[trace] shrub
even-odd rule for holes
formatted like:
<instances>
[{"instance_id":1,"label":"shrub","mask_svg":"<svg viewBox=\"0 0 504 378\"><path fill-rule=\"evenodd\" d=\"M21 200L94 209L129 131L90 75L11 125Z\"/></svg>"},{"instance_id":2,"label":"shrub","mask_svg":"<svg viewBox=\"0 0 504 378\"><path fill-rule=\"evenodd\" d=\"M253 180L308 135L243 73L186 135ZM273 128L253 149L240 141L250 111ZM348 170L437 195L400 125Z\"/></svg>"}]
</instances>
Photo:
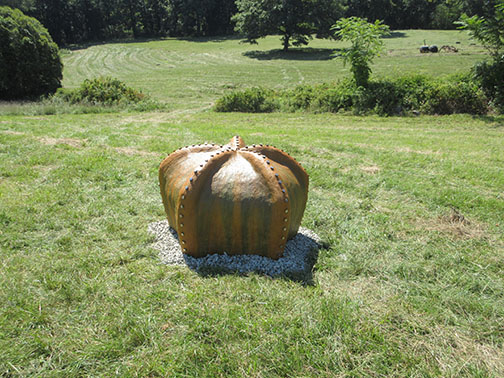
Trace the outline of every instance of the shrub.
<instances>
[{"instance_id":1,"label":"shrub","mask_svg":"<svg viewBox=\"0 0 504 378\"><path fill-rule=\"evenodd\" d=\"M429 95L429 91L433 84L433 80L423 75L408 75L410 76L399 77L395 82L398 91L398 95L401 97L402 107L405 110L418 110L427 99Z\"/></svg>"},{"instance_id":2,"label":"shrub","mask_svg":"<svg viewBox=\"0 0 504 378\"><path fill-rule=\"evenodd\" d=\"M332 85L318 85L316 88L314 97L311 106L311 110L318 112L337 112L341 110L350 110L353 106L360 94L362 88L359 88L352 80L345 80Z\"/></svg>"},{"instance_id":3,"label":"shrub","mask_svg":"<svg viewBox=\"0 0 504 378\"><path fill-rule=\"evenodd\" d=\"M462 81L452 82L440 82L428 89L427 94L427 98L420 108L424 112L430 114L444 114L465 113L481 115L486 113L488 109L487 99L483 92L478 87L475 83Z\"/></svg>"},{"instance_id":4,"label":"shrub","mask_svg":"<svg viewBox=\"0 0 504 378\"><path fill-rule=\"evenodd\" d=\"M311 86L307 85L300 85L289 91L286 91L284 97L284 106L288 111L307 110L309 109L313 101L316 91L316 87Z\"/></svg>"},{"instance_id":5,"label":"shrub","mask_svg":"<svg viewBox=\"0 0 504 378\"><path fill-rule=\"evenodd\" d=\"M366 22L368 20L357 17L351 17L349 18L341 18L331 27L337 37L344 41L351 41L351 46L343 50L342 55L345 65L348 60L351 64L351 68L355 81L358 86L367 86L371 70L370 65L375 57L384 49L384 44L381 37L389 34L389 27L378 20L373 23Z\"/></svg>"},{"instance_id":6,"label":"shrub","mask_svg":"<svg viewBox=\"0 0 504 378\"><path fill-rule=\"evenodd\" d=\"M500 112L504 112L504 56L500 59L494 59L491 63L487 62L481 62L475 65L473 71L475 79L486 95L490 100L491 104Z\"/></svg>"},{"instance_id":7,"label":"shrub","mask_svg":"<svg viewBox=\"0 0 504 378\"><path fill-rule=\"evenodd\" d=\"M3 6L0 10L0 99L8 100L35 97L54 92L61 86L62 72L62 65L58 48L47 31L36 19L26 16L19 10Z\"/></svg>"},{"instance_id":8,"label":"shrub","mask_svg":"<svg viewBox=\"0 0 504 378\"><path fill-rule=\"evenodd\" d=\"M243 91L234 91L224 96L217 101L214 108L218 112L248 112L252 113L267 112L272 112L278 108L278 104L275 103L273 91L260 88L250 88Z\"/></svg>"},{"instance_id":9,"label":"shrub","mask_svg":"<svg viewBox=\"0 0 504 378\"><path fill-rule=\"evenodd\" d=\"M463 29L468 31L470 36L478 41L489 51L491 56L496 59L501 59L504 54L504 0L497 0L494 6L495 9L494 14L484 18L477 15L474 15L470 17L465 14L464 13L456 23L459 25L459 29Z\"/></svg>"},{"instance_id":10,"label":"shrub","mask_svg":"<svg viewBox=\"0 0 504 378\"><path fill-rule=\"evenodd\" d=\"M393 79L381 79L368 82L367 87L358 86L356 82L349 79L330 84L307 85L299 86L293 89L276 92L269 90L258 88L241 92L236 91L218 100L215 111L260 112L269 111L276 109L287 111L337 112L342 110L351 111L358 114L367 113L373 113L384 116L406 114L410 112L419 110L428 114L446 114L459 113L482 114L486 113L488 109L488 100L484 93L470 75L462 75L454 76L444 79L435 79L418 75L414 75ZM502 86L502 81L497 83Z\"/></svg>"},{"instance_id":11,"label":"shrub","mask_svg":"<svg viewBox=\"0 0 504 378\"><path fill-rule=\"evenodd\" d=\"M81 84L80 88L72 90L66 89L59 89L57 96L70 103L74 104L81 103L99 105L117 105L138 103L146 99L146 96L141 92L129 87L124 83L116 78L108 77L100 77L92 79L87 79Z\"/></svg>"},{"instance_id":12,"label":"shrub","mask_svg":"<svg viewBox=\"0 0 504 378\"><path fill-rule=\"evenodd\" d=\"M474 78L489 99L495 109L504 112L504 0L496 0L494 13L485 18L475 15L471 17L463 14L460 19L456 24L460 24L459 29L467 29L471 37L477 40L488 50L492 58L492 63L482 62L476 64L473 69Z\"/></svg>"},{"instance_id":13,"label":"shrub","mask_svg":"<svg viewBox=\"0 0 504 378\"><path fill-rule=\"evenodd\" d=\"M394 82L385 80L368 82L368 88L362 88L354 104L354 111L357 113L361 113L371 111L379 115L393 115L400 114L403 109L401 88Z\"/></svg>"}]
</instances>

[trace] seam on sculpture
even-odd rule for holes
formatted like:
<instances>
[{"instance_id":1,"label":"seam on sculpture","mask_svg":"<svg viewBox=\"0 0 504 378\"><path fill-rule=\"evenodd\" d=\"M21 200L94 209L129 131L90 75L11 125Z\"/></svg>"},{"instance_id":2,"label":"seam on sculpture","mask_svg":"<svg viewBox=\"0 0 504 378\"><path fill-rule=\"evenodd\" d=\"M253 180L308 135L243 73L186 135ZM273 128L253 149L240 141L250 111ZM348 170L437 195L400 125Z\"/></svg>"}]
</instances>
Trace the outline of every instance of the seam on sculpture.
<instances>
[{"instance_id":1,"label":"seam on sculpture","mask_svg":"<svg viewBox=\"0 0 504 378\"><path fill-rule=\"evenodd\" d=\"M259 146L267 149L276 151L282 154L286 157L292 159L302 170L306 175L307 177L308 175L308 174L300 162L295 159L295 158L285 151L274 146L268 145L264 145L260 144ZM252 147L256 148L258 146L256 145L252 145Z\"/></svg>"},{"instance_id":2,"label":"seam on sculpture","mask_svg":"<svg viewBox=\"0 0 504 378\"><path fill-rule=\"evenodd\" d=\"M287 240L288 233L288 229L290 208L290 204L288 194L286 189L282 182L279 174L275 173L275 169L271 162L268 158L257 151L249 151L255 156L257 155L259 161L264 163L267 169L265 170L270 173L277 183L278 184L283 195L283 202L284 206L282 208L285 215L283 216L284 223L288 223L282 227L280 237L279 246L280 250L278 253L279 256L283 254L285 248L285 244ZM256 145L252 145L253 148Z\"/></svg>"},{"instance_id":3,"label":"seam on sculpture","mask_svg":"<svg viewBox=\"0 0 504 378\"><path fill-rule=\"evenodd\" d=\"M186 183L183 193L180 199L180 209L185 209L185 204L181 201L185 201L192 192L197 182L199 177L201 177L201 171L219 156L229 151L222 149L225 146L220 146L221 149L216 151L210 155L209 159L205 159L205 164L199 164L200 170L196 169ZM179 239L183 252L187 252L188 250L186 246L188 237L189 238L193 236L189 234L187 238L184 230L182 230L186 224L183 223L184 215L183 213L179 213L179 217L176 219L179 221L180 237ZM188 148L196 147L198 146L194 145ZM214 143L211 145L215 147Z\"/></svg>"}]
</instances>

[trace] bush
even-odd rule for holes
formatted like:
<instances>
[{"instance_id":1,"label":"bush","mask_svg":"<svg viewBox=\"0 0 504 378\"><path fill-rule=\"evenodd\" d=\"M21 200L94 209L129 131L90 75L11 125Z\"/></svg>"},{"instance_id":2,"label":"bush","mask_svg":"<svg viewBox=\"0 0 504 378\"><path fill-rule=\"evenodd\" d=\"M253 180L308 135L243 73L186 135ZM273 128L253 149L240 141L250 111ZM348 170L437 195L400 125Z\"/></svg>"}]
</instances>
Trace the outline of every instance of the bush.
<instances>
[{"instance_id":1,"label":"bush","mask_svg":"<svg viewBox=\"0 0 504 378\"><path fill-rule=\"evenodd\" d=\"M375 57L379 55L384 48L384 43L381 37L389 34L389 27L378 20L373 23L366 22L368 20L357 17L352 17L348 18L340 18L332 28L335 32L335 36L344 41L351 41L351 47L344 49L341 55L344 59L344 63L351 62L351 69L355 81L358 86L367 86L371 70L370 65Z\"/></svg>"},{"instance_id":2,"label":"bush","mask_svg":"<svg viewBox=\"0 0 504 378\"><path fill-rule=\"evenodd\" d=\"M455 76L440 80L418 75L413 75L392 80L385 79L369 81L367 87L358 86L354 81L349 79L330 84L308 85L299 86L293 89L276 92L269 90L258 88L241 92L237 90L217 101L216 111L260 112L269 111L276 109L289 112L298 111L326 112L351 111L358 114L367 113L373 113L384 116L406 114L416 110L428 114L446 114L459 113L482 114L486 113L488 109L488 100L484 93L469 75Z\"/></svg>"},{"instance_id":3,"label":"bush","mask_svg":"<svg viewBox=\"0 0 504 378\"><path fill-rule=\"evenodd\" d=\"M375 81L368 82L367 87L358 86L353 80L347 79L336 83L317 85L313 87L307 86L299 87L279 95L286 98L288 105L287 111L295 111L300 109L318 112L337 112L342 110L349 111L359 114L371 112L381 115L389 115L398 114L402 111L404 94L414 91L402 89L402 83L385 80Z\"/></svg>"},{"instance_id":4,"label":"bush","mask_svg":"<svg viewBox=\"0 0 504 378\"><path fill-rule=\"evenodd\" d=\"M397 115L401 113L403 109L403 100L401 88L396 82L385 80L373 81L369 83L367 88L360 88L361 90L354 103L354 111L357 113L364 113L370 111L382 116L391 115Z\"/></svg>"},{"instance_id":5,"label":"bush","mask_svg":"<svg viewBox=\"0 0 504 378\"><path fill-rule=\"evenodd\" d=\"M285 92L284 100L284 104L285 110L289 111L304 110L308 110L312 103L317 91L317 87L306 85L301 85L290 91Z\"/></svg>"},{"instance_id":6,"label":"bush","mask_svg":"<svg viewBox=\"0 0 504 378\"><path fill-rule=\"evenodd\" d=\"M248 112L252 113L267 112L272 112L278 108L278 104L275 103L274 92L272 91L261 88L251 88L243 91L234 91L231 93L224 96L217 101L214 108L218 112Z\"/></svg>"},{"instance_id":7,"label":"bush","mask_svg":"<svg viewBox=\"0 0 504 378\"><path fill-rule=\"evenodd\" d=\"M350 110L353 106L360 94L362 88L357 87L355 83L351 80L347 80L331 85L324 84L316 86L316 88L312 102L309 108L316 112L337 112L341 110Z\"/></svg>"},{"instance_id":8,"label":"bush","mask_svg":"<svg viewBox=\"0 0 504 378\"><path fill-rule=\"evenodd\" d=\"M31 98L46 94L53 93L61 86L62 72L62 65L58 48L47 31L36 19L24 15L20 10L16 10L3 6L0 10L0 99L7 100L27 98Z\"/></svg>"},{"instance_id":9,"label":"bush","mask_svg":"<svg viewBox=\"0 0 504 378\"><path fill-rule=\"evenodd\" d=\"M146 99L146 96L141 92L129 87L124 83L116 78L108 77L101 77L93 79L87 79L81 84L80 88L72 90L66 89L60 89L56 95L66 101L72 104L112 105L122 105L138 103Z\"/></svg>"},{"instance_id":10,"label":"bush","mask_svg":"<svg viewBox=\"0 0 504 378\"><path fill-rule=\"evenodd\" d=\"M420 111L430 114L444 114L465 113L481 115L486 113L488 109L488 100L484 94L475 83L460 81L458 82L446 82L438 83L428 89L426 101L420 106Z\"/></svg>"},{"instance_id":11,"label":"bush","mask_svg":"<svg viewBox=\"0 0 504 378\"><path fill-rule=\"evenodd\" d=\"M490 100L491 104L498 110L504 114L504 57L498 59L494 59L491 63L487 62L481 62L475 65L473 69L473 73L476 81Z\"/></svg>"},{"instance_id":12,"label":"bush","mask_svg":"<svg viewBox=\"0 0 504 378\"><path fill-rule=\"evenodd\" d=\"M398 89L398 94L402 100L402 108L405 110L418 110L421 106L428 98L430 89L433 85L434 81L426 76L420 75L408 75L410 76L399 77L395 82Z\"/></svg>"}]
</instances>

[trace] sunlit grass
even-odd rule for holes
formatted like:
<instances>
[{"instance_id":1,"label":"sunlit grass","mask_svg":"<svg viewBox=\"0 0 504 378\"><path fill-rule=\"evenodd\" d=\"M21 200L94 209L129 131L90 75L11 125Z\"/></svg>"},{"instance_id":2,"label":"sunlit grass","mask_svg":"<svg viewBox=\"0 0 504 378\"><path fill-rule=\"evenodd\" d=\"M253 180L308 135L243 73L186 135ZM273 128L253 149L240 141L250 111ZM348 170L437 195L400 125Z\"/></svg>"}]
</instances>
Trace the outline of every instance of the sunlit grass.
<instances>
[{"instance_id":1,"label":"sunlit grass","mask_svg":"<svg viewBox=\"0 0 504 378\"><path fill-rule=\"evenodd\" d=\"M291 376L377 375L386 376L431 375L501 375L504 371L503 339L504 280L503 197L503 118L458 116L406 118L353 117L329 115L177 113L165 113L0 117L0 288L0 373L32 375ZM205 141L224 142L237 133L248 143L272 143L294 155L310 173L310 194L303 224L321 235L329 248L320 252L311 284L257 276L200 277L186 268L161 266L146 225L164 218L157 182L157 167L162 158L181 145Z\"/></svg>"},{"instance_id":2,"label":"sunlit grass","mask_svg":"<svg viewBox=\"0 0 504 378\"><path fill-rule=\"evenodd\" d=\"M504 376L504 194L504 118L488 116L357 117L328 114L226 114L207 111L216 98L229 89L253 86L280 87L335 80L349 74L338 59L330 57L341 44L329 41L313 41L308 49L282 54L278 37L268 37L257 46L241 45L237 39L207 40L168 40L97 45L65 53L65 87L75 87L87 77L113 75L165 102L171 111L150 113L64 114L71 110L42 108L40 104L1 104L0 123L0 376L92 376L277 377L294 376ZM158 187L157 169L163 157L180 146L208 141L224 143L238 133L248 143L268 143L284 149L302 163L310 175L310 193L302 225L321 235L327 248L320 251L311 283L255 275L202 277L184 267L162 266L146 229L149 223L165 218ZM388 50L373 67L376 76L420 71L435 76L465 71L483 57L483 51L458 32L406 31L386 41ZM430 44L458 46L458 54L420 55L417 49L424 39Z\"/></svg>"},{"instance_id":3,"label":"sunlit grass","mask_svg":"<svg viewBox=\"0 0 504 378\"><path fill-rule=\"evenodd\" d=\"M215 100L228 90L253 86L264 86L270 88L289 88L301 84L309 84L334 81L350 75L349 67L344 67L341 59L336 58L339 49L347 45L342 42L315 39L305 48L294 48L288 53L282 53L279 37L273 36L260 40L258 45L243 44L238 38L184 40L170 39L155 41L97 45L72 51L64 56L65 67L63 84L67 87L77 87L84 79L104 75L115 76L131 85L146 92L178 109L208 109ZM386 40L386 52L376 59L373 65L373 72L379 76L395 76L409 73L424 74L436 76L465 72L483 57L484 50L469 40L466 32L456 31L409 30L396 32ZM430 44L454 46L459 49L458 53L419 54L419 49L424 39Z\"/></svg>"}]
</instances>

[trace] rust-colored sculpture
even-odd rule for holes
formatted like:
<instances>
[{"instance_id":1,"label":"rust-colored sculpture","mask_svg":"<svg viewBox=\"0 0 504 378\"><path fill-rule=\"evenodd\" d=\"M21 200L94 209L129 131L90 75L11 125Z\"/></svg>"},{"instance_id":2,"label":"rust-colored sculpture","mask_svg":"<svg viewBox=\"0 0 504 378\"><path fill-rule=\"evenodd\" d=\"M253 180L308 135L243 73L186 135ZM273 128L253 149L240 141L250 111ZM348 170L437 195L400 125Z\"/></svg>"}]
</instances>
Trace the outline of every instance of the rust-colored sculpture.
<instances>
[{"instance_id":1,"label":"rust-colored sculpture","mask_svg":"<svg viewBox=\"0 0 504 378\"><path fill-rule=\"evenodd\" d=\"M241 138L236 136L226 145L204 144L188 146L177 150L164 159L159 168L159 175L161 194L169 225L176 230L184 253L198 258L212 253L245 254L255 254L277 259L282 256L286 241L297 234L306 205L308 189L308 175L298 162L283 151L271 146L261 144L246 146Z\"/></svg>"}]
</instances>

